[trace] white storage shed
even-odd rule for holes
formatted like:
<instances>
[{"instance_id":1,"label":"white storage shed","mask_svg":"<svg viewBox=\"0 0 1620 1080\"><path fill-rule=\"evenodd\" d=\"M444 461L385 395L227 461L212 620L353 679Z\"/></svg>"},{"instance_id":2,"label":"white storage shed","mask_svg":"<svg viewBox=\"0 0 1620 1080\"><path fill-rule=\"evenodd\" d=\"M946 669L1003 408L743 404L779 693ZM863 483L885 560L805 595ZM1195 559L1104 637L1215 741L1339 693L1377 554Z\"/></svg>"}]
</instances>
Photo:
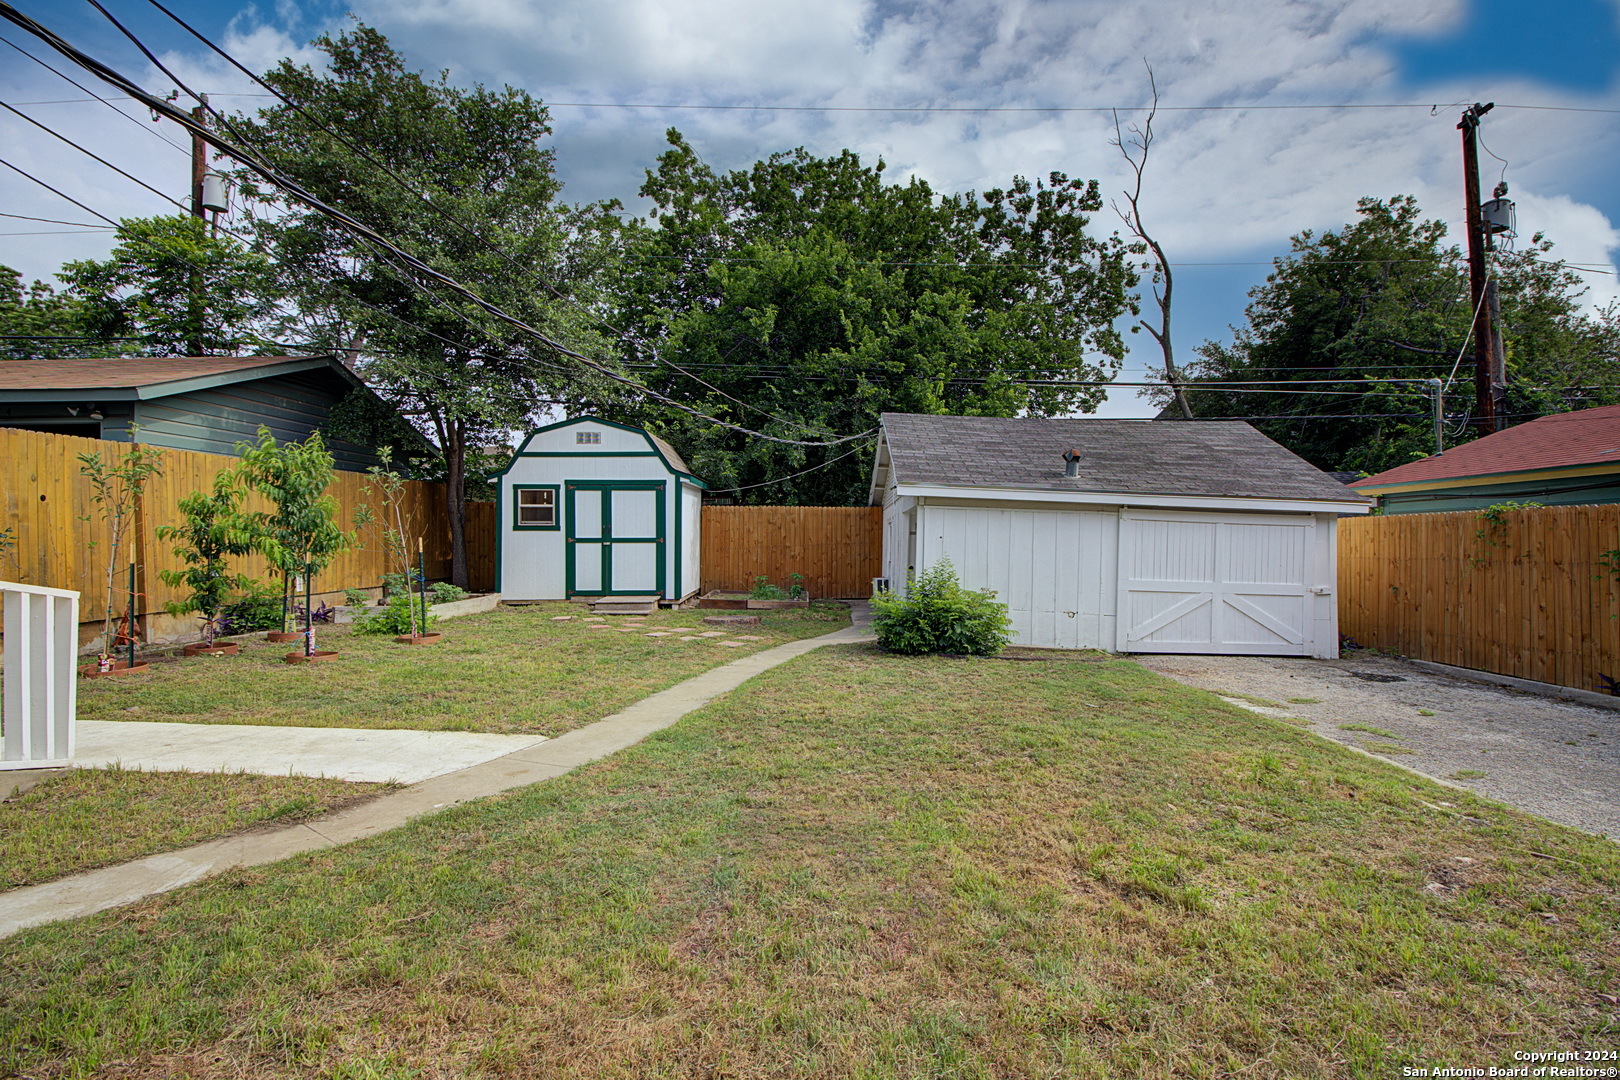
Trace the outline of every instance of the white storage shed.
<instances>
[{"instance_id":1,"label":"white storage shed","mask_svg":"<svg viewBox=\"0 0 1620 1080\"><path fill-rule=\"evenodd\" d=\"M1339 515L1367 513L1371 503L1243 422L1023 419L885 414L873 472L870 504L883 506L883 572L897 590L910 576L948 557L966 587L990 589L1011 609L1016 644L1125 652L1337 656L1336 526Z\"/></svg>"},{"instance_id":2,"label":"white storage shed","mask_svg":"<svg viewBox=\"0 0 1620 1080\"><path fill-rule=\"evenodd\" d=\"M670 603L686 598L699 590L701 494L705 486L666 441L640 429L585 415L531 432L519 445L506 469L492 478L498 483L497 589L506 600L557 600L578 597L655 597Z\"/></svg>"}]
</instances>

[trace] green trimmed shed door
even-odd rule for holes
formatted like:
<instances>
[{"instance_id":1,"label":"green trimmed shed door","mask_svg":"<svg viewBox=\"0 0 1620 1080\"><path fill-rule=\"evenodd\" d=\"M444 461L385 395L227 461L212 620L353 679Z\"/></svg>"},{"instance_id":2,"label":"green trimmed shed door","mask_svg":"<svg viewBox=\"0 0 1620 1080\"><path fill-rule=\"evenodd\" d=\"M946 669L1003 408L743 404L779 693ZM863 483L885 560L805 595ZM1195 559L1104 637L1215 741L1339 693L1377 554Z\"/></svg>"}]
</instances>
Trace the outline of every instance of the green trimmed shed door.
<instances>
[{"instance_id":1,"label":"green trimmed shed door","mask_svg":"<svg viewBox=\"0 0 1620 1080\"><path fill-rule=\"evenodd\" d=\"M662 595L664 591L664 558L665 484L661 481L572 482L567 485L567 585L569 595Z\"/></svg>"}]
</instances>

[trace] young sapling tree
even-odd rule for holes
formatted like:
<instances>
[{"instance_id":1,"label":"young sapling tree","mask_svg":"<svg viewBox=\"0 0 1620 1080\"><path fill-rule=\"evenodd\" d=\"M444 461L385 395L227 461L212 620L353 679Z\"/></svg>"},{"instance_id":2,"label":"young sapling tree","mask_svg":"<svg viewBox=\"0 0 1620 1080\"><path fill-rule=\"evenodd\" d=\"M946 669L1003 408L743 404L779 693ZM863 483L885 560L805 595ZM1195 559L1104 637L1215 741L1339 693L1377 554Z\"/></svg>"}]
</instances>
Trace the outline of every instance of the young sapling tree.
<instances>
[{"instance_id":1,"label":"young sapling tree","mask_svg":"<svg viewBox=\"0 0 1620 1080\"><path fill-rule=\"evenodd\" d=\"M162 474L163 455L161 450L132 441L124 452L101 451L79 454L80 472L91 484L91 499L97 514L108 527L105 538L106 574L106 603L104 616L103 659L109 658L116 643L117 597L116 581L121 564L121 554L135 524L137 511L148 481ZM133 624L134 598L132 582L129 598L131 617L129 632L132 644L136 629ZM103 541L95 540L88 545L93 548ZM80 520L90 521L90 514Z\"/></svg>"},{"instance_id":2,"label":"young sapling tree","mask_svg":"<svg viewBox=\"0 0 1620 1080\"><path fill-rule=\"evenodd\" d=\"M262 536L253 519L240 509L244 493L238 469L225 469L216 476L211 495L195 490L177 504L185 523L159 527L156 531L157 539L178 541L172 551L187 564L181 569L159 571L161 579L169 585L190 588L190 595L165 606L175 616L197 611L203 623L202 642L212 646L221 612L231 591L248 589L251 584L244 574L231 572L229 559L262 549Z\"/></svg>"}]
</instances>

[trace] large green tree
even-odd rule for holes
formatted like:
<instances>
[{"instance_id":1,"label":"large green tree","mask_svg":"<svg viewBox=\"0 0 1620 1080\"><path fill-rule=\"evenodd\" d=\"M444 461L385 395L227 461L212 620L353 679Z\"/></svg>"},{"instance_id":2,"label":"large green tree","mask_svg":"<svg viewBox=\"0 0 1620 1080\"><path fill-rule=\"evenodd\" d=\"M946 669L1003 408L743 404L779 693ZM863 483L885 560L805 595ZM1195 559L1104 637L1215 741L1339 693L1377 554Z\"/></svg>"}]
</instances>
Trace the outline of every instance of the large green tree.
<instances>
[{"instance_id":1,"label":"large green tree","mask_svg":"<svg viewBox=\"0 0 1620 1080\"><path fill-rule=\"evenodd\" d=\"M0 360L72 356L101 355L101 343L87 337L81 303L38 280L26 286L20 272L0 263Z\"/></svg>"},{"instance_id":2,"label":"large green tree","mask_svg":"<svg viewBox=\"0 0 1620 1080\"><path fill-rule=\"evenodd\" d=\"M58 274L78 308L84 330L94 338L121 344L120 353L154 356L233 354L269 346L282 319L281 291L269 259L231 236L218 233L191 214L123 219L117 227L115 245L107 259L69 261Z\"/></svg>"},{"instance_id":3,"label":"large green tree","mask_svg":"<svg viewBox=\"0 0 1620 1080\"><path fill-rule=\"evenodd\" d=\"M669 145L640 192L654 203L654 226L640 234L625 278L623 322L627 365L657 393L734 424L786 440L818 442L871 429L882 411L1008 416L1090 412L1103 397L1100 388L1065 384L1107 380L1125 351L1113 323L1132 303L1133 276L1122 241L1088 233L1089 217L1102 206L1097 184L1054 173L1042 182L1016 178L1004 189L939 196L922 179L890 183L883 162L868 166L851 151L820 159L799 148L722 175L707 165L679 132L669 131ZM762 440L643 397L637 416L682 446L699 476L749 502L846 504L864 502L870 461L847 444L825 447ZM807 474L777 485L751 486L807 470Z\"/></svg>"},{"instance_id":4,"label":"large green tree","mask_svg":"<svg viewBox=\"0 0 1620 1080\"><path fill-rule=\"evenodd\" d=\"M1263 384L1228 390L1198 389L1188 396L1198 418L1249 418L1264 432L1321 468L1376 472L1435 452L1430 400L1422 380L1457 376L1447 395L1447 446L1477 436L1467 417L1473 406L1472 348L1465 349L1473 313L1465 255L1447 242L1444 223L1425 219L1414 197L1399 196L1387 201L1368 197L1358 203L1358 220L1334 231L1300 233L1263 285L1252 291L1246 325L1235 328L1231 342L1205 342L1189 372L1195 380ZM1500 292L1510 421L1620 401L1620 322L1613 307L1583 311L1581 277L1548 255L1553 245L1539 233L1521 249L1494 253L1491 268Z\"/></svg>"},{"instance_id":5,"label":"large green tree","mask_svg":"<svg viewBox=\"0 0 1620 1080\"><path fill-rule=\"evenodd\" d=\"M322 71L284 61L264 78L297 106L278 105L237 121L237 128L283 172L321 199L545 334L593 355L612 355L602 342L598 285L618 222L611 206L570 207L562 203L551 150L541 147L551 130L545 106L520 89L463 88L411 70L380 33L360 24L313 42L328 60ZM468 583L464 523L469 452L533 421L539 408L602 395L602 380L533 337L414 274L386 249L361 242L325 215L248 181L247 193L277 208L256 227L308 319L303 333L356 356L359 372L381 395L422 426L443 452L452 540L452 580Z\"/></svg>"}]
</instances>

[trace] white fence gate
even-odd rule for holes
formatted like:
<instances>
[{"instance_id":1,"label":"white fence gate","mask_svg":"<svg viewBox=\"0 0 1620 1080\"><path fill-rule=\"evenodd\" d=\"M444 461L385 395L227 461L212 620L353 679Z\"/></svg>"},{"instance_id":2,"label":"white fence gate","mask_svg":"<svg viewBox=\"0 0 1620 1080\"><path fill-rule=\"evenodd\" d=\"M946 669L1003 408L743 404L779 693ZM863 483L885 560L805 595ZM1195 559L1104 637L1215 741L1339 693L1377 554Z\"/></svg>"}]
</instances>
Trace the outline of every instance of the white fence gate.
<instances>
[{"instance_id":1,"label":"white fence gate","mask_svg":"<svg viewBox=\"0 0 1620 1080\"><path fill-rule=\"evenodd\" d=\"M78 592L0 581L4 618L4 651L0 674L0 769L55 767L68 764L73 757L76 711L78 624Z\"/></svg>"}]
</instances>

